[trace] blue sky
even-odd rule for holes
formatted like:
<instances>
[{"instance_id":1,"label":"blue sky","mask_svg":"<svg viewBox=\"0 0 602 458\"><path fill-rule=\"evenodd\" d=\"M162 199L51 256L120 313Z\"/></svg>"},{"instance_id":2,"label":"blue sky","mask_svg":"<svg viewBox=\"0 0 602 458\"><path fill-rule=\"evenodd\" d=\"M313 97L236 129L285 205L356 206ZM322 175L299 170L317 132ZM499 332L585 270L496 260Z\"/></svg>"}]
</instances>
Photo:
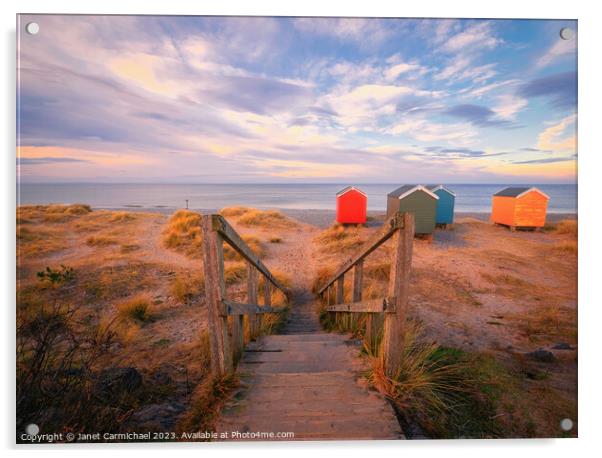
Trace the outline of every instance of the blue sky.
<instances>
[{"instance_id":1,"label":"blue sky","mask_svg":"<svg viewBox=\"0 0 602 458\"><path fill-rule=\"evenodd\" d=\"M20 17L18 75L19 175L22 182L319 182L570 183L576 180L577 39L561 40L558 31L565 26L576 32L576 21L514 20L438 20L327 18L251 18L119 16L48 16ZM40 23L40 33L32 36L21 31L30 20Z\"/></svg>"}]
</instances>

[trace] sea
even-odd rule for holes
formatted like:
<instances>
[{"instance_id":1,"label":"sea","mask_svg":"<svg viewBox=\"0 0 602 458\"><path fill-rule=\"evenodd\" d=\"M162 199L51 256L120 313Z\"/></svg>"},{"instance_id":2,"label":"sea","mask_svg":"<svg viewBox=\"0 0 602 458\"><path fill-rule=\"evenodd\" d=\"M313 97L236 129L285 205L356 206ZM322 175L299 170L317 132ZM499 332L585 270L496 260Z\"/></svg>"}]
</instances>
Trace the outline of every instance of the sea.
<instances>
[{"instance_id":1,"label":"sea","mask_svg":"<svg viewBox=\"0 0 602 458\"><path fill-rule=\"evenodd\" d=\"M228 206L248 206L263 209L308 209L335 210L335 194L346 186L339 184L157 184L111 184L87 183L33 184L21 183L17 189L17 201L18 205L35 204L60 204L83 203L88 204L95 208L157 210L174 210L180 208L211 210L218 209ZM446 186L456 193L456 212L485 213L490 211L492 195L509 184L451 184ZM541 184L528 186L536 186L550 197L548 213L577 213L577 193L578 189L576 184ZM385 211L387 194L399 186L399 184L362 184L357 186L368 195L368 211Z\"/></svg>"}]
</instances>

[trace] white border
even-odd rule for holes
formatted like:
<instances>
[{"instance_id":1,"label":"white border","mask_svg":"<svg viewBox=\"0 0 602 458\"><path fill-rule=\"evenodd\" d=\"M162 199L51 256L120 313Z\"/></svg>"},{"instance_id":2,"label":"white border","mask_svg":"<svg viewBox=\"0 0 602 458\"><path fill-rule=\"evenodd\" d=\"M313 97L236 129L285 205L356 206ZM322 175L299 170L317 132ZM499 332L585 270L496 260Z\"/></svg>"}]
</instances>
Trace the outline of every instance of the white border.
<instances>
[{"instance_id":1,"label":"white border","mask_svg":"<svg viewBox=\"0 0 602 458\"><path fill-rule=\"evenodd\" d=\"M325 2L321 0L305 0L301 2L284 2L277 0L194 2L187 0L149 0L138 2L123 0L83 1L69 0L7 0L0 5L3 37L2 56L3 121L0 125L4 142L2 195L5 212L2 227L4 261L0 268L0 278L3 293L4 331L2 393L4 407L0 427L3 445L10 455L14 454L14 347L14 314L15 262L14 254L15 214L15 75L15 14L19 12L154 14L185 14L366 16L520 18L579 18L579 144L580 148L579 203L580 214L579 265L579 436L579 440L429 441L399 443L351 442L276 444L187 444L146 446L137 444L85 448L86 455L95 456L128 456L135 450L144 450L145 455L163 457L167 451L177 447L177 454L213 456L262 457L272 454L306 458L308 452L340 453L347 457L365 457L369 453L431 456L507 458L510 453L518 456L543 454L547 457L594 456L600 451L599 426L602 409L600 383L602 372L599 362L601 310L602 296L598 276L601 255L599 229L602 223L597 192L602 161L602 145L599 133L599 111L602 104L600 88L602 73L599 45L602 41L601 19L596 2L574 2L555 0L540 2L526 2L522 0L505 0L501 2L487 2L472 0L413 2L392 2L385 0ZM46 454L62 456L68 453L81 456L83 447L43 446L19 452L19 456Z\"/></svg>"}]
</instances>

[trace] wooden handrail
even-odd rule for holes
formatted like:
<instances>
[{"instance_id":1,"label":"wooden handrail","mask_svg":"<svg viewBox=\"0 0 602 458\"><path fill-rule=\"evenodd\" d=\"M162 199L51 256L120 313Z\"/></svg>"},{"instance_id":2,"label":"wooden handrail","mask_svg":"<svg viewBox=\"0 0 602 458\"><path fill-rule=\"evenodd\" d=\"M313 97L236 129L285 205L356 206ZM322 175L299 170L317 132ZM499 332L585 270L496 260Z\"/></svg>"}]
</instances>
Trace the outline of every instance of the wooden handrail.
<instances>
[{"instance_id":1,"label":"wooden handrail","mask_svg":"<svg viewBox=\"0 0 602 458\"><path fill-rule=\"evenodd\" d=\"M203 216L211 219L211 226L214 231L218 232L227 243L244 258L250 263L268 280L277 288L287 295L290 293L282 284L281 285L257 256L252 251L238 234L226 220L223 216L216 214Z\"/></svg>"},{"instance_id":2,"label":"wooden handrail","mask_svg":"<svg viewBox=\"0 0 602 458\"><path fill-rule=\"evenodd\" d=\"M357 252L347 260L342 263L335 273L329 279L318 291L319 295L323 294L326 290L342 276L386 241L394 234L396 230L403 228L404 222L402 214L396 213L394 216L387 220L383 226L369 240L365 242Z\"/></svg>"},{"instance_id":3,"label":"wooden handrail","mask_svg":"<svg viewBox=\"0 0 602 458\"><path fill-rule=\"evenodd\" d=\"M318 292L321 297L326 292L326 311L334 314L335 323L339 321L343 313L367 313L364 337L368 343L372 344L373 324L372 317L377 313L384 313L384 325L381 345L383 362L387 375L394 377L399 368L403 352L405 326L414 233L415 228L414 215L410 213L397 213L388 220L379 231L360 247L356 253L343 263ZM379 299L363 300L361 292L364 259L386 241L394 237L389 278L388 297ZM352 303L344 304L344 284L345 274L353 268L353 286ZM336 288L335 303L331 305L331 290L334 286Z\"/></svg>"},{"instance_id":4,"label":"wooden handrail","mask_svg":"<svg viewBox=\"0 0 602 458\"><path fill-rule=\"evenodd\" d=\"M266 313L277 313L282 310L271 307L271 285L281 290L288 297L290 293L273 275L226 220L220 214L202 215L204 275L205 279L205 294L208 311L211 354L211 366L213 374L224 375L233 369L234 362L244 349L244 328L243 317L248 316L251 339L259 334L259 315ZM247 261L248 268L247 289L247 304L227 301L224 277L224 266L223 245L225 241ZM257 271L265 277L264 288L264 307L258 304L258 290ZM230 327L228 321L229 317L231 321Z\"/></svg>"}]
</instances>

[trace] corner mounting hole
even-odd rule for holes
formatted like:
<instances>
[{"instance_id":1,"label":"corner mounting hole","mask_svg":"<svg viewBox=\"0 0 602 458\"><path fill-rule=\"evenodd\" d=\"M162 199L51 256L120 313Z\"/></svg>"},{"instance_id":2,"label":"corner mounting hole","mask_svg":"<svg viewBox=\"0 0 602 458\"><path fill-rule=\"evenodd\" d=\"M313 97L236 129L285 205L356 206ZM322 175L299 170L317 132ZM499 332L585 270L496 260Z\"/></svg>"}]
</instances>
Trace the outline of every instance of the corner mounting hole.
<instances>
[{"instance_id":1,"label":"corner mounting hole","mask_svg":"<svg viewBox=\"0 0 602 458\"><path fill-rule=\"evenodd\" d=\"M574 33L572 29L567 27L563 28L562 28L559 33L561 39L565 40L569 40L573 38Z\"/></svg>"},{"instance_id":2,"label":"corner mounting hole","mask_svg":"<svg viewBox=\"0 0 602 458\"><path fill-rule=\"evenodd\" d=\"M38 34L40 28L38 23L34 22L31 22L26 25L26 32L31 35L35 35Z\"/></svg>"}]
</instances>

